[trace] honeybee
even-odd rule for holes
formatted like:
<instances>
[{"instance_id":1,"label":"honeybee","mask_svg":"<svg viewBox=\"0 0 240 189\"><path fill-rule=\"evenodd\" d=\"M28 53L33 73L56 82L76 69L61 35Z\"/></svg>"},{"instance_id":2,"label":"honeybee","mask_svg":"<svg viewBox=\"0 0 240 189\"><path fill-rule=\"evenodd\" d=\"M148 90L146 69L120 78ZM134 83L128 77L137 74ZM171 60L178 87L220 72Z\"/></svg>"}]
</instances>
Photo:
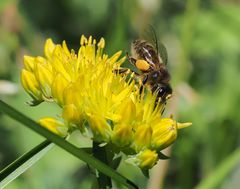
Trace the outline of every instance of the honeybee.
<instances>
[{"instance_id":1,"label":"honeybee","mask_svg":"<svg viewBox=\"0 0 240 189\"><path fill-rule=\"evenodd\" d=\"M143 86L149 86L151 91L156 94L157 98L157 100L160 100L162 104L163 103L172 96L172 89L170 85L170 75L166 67L167 61L167 55L166 48L161 44L159 44L155 36L155 44L153 44L143 39L137 39L132 42L131 49L131 55L126 54L131 64L133 64L137 69L141 71L141 74L137 74L137 77L140 78L141 85L141 89L140 89L142 92Z\"/></svg>"}]
</instances>

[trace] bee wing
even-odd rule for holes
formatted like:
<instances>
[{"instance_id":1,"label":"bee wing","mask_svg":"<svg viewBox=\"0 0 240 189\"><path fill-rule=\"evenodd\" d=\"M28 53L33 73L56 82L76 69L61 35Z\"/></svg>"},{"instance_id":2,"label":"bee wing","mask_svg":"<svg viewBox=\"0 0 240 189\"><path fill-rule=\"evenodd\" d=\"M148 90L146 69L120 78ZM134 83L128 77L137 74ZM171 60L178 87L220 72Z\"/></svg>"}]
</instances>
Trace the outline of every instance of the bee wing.
<instances>
[{"instance_id":1,"label":"bee wing","mask_svg":"<svg viewBox=\"0 0 240 189\"><path fill-rule=\"evenodd\" d=\"M159 47L158 44L158 40L156 32L153 26L149 24L149 26L144 31L142 38L151 43L156 50L158 54L159 50L158 52L159 48L158 50Z\"/></svg>"},{"instance_id":2,"label":"bee wing","mask_svg":"<svg viewBox=\"0 0 240 189\"><path fill-rule=\"evenodd\" d=\"M149 26L145 33L144 38L151 43L156 50L158 55L159 55L161 60L160 63L162 63L166 65L167 65L168 60L168 56L166 47L159 41L157 36L156 31L152 25L149 25Z\"/></svg>"},{"instance_id":3,"label":"bee wing","mask_svg":"<svg viewBox=\"0 0 240 189\"><path fill-rule=\"evenodd\" d=\"M161 43L158 44L159 48L158 46L160 57L162 61L161 63L164 63L166 66L168 61L168 56L166 47Z\"/></svg>"}]
</instances>

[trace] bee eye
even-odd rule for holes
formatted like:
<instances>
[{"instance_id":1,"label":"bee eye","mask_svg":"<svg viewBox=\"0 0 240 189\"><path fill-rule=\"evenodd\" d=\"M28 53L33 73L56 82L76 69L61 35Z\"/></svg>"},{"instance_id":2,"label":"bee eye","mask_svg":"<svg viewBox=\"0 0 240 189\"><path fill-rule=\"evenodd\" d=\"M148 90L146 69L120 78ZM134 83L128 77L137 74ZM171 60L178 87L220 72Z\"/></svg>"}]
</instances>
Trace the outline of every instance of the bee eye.
<instances>
[{"instance_id":1,"label":"bee eye","mask_svg":"<svg viewBox=\"0 0 240 189\"><path fill-rule=\"evenodd\" d=\"M159 76L158 72L154 72L156 73L152 74L152 78L155 79L157 79Z\"/></svg>"},{"instance_id":2,"label":"bee eye","mask_svg":"<svg viewBox=\"0 0 240 189\"><path fill-rule=\"evenodd\" d=\"M156 91L157 91L157 96L159 97L166 98L167 96L172 94L172 90L170 86L166 85L168 86L164 86L158 87Z\"/></svg>"},{"instance_id":3,"label":"bee eye","mask_svg":"<svg viewBox=\"0 0 240 189\"><path fill-rule=\"evenodd\" d=\"M166 91L166 87L160 87L158 90L158 96L163 96L164 95Z\"/></svg>"}]
</instances>

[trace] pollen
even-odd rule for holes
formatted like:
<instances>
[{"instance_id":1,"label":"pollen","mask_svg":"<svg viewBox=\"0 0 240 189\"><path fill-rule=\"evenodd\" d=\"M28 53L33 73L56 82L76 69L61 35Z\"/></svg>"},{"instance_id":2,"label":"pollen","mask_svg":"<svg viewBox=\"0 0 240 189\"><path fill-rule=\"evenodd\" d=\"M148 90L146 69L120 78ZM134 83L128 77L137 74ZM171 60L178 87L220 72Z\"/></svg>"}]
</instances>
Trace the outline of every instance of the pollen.
<instances>
[{"instance_id":1,"label":"pollen","mask_svg":"<svg viewBox=\"0 0 240 189\"><path fill-rule=\"evenodd\" d=\"M138 69L142 71L147 71L150 67L149 63L147 63L147 61L140 59L138 60L137 60L135 64Z\"/></svg>"}]
</instances>

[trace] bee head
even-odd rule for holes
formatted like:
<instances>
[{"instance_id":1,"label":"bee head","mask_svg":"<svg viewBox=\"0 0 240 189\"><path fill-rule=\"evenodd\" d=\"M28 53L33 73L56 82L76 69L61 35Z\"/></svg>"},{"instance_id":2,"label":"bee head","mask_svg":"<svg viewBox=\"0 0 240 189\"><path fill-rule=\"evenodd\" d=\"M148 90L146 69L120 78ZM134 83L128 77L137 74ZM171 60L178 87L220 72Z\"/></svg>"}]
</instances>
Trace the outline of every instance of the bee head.
<instances>
[{"instance_id":1,"label":"bee head","mask_svg":"<svg viewBox=\"0 0 240 189\"><path fill-rule=\"evenodd\" d=\"M156 83L152 89L153 92L157 94L157 97L161 98L161 100L162 98L164 102L165 101L171 97L172 95L172 89L170 85L169 84L165 85L166 84L160 84L158 83L157 85Z\"/></svg>"},{"instance_id":2,"label":"bee head","mask_svg":"<svg viewBox=\"0 0 240 189\"><path fill-rule=\"evenodd\" d=\"M149 76L151 77L148 79L154 83L158 83L160 78L160 72L158 71L152 71L150 75Z\"/></svg>"},{"instance_id":3,"label":"bee head","mask_svg":"<svg viewBox=\"0 0 240 189\"><path fill-rule=\"evenodd\" d=\"M151 83L162 83L167 85L168 84L170 80L170 76L168 72L165 68L161 68L161 69L156 71L152 71L149 75L149 80L153 82Z\"/></svg>"}]
</instances>

